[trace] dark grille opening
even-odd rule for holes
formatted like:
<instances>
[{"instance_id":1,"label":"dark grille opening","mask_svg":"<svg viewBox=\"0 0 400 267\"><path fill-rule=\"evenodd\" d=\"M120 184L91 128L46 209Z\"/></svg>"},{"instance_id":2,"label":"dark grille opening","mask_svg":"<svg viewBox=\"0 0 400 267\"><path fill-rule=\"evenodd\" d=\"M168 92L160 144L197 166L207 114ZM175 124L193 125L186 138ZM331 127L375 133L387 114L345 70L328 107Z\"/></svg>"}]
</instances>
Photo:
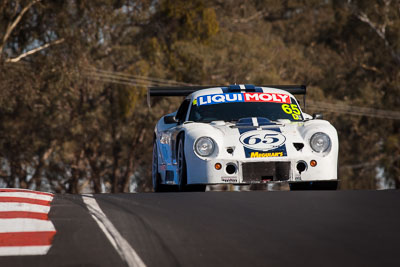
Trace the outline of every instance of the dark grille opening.
<instances>
[{"instance_id":1,"label":"dark grille opening","mask_svg":"<svg viewBox=\"0 0 400 267\"><path fill-rule=\"evenodd\" d=\"M266 180L277 181L284 181L289 180L290 176L290 162L249 162L242 165L243 181L250 183L260 183L268 181Z\"/></svg>"},{"instance_id":2,"label":"dark grille opening","mask_svg":"<svg viewBox=\"0 0 400 267\"><path fill-rule=\"evenodd\" d=\"M166 181L173 181L174 179L174 172L169 170L167 170L166 173L166 178L165 176Z\"/></svg>"},{"instance_id":3,"label":"dark grille opening","mask_svg":"<svg viewBox=\"0 0 400 267\"><path fill-rule=\"evenodd\" d=\"M262 182L266 182L273 181L273 176L262 176L261 179Z\"/></svg>"}]
</instances>

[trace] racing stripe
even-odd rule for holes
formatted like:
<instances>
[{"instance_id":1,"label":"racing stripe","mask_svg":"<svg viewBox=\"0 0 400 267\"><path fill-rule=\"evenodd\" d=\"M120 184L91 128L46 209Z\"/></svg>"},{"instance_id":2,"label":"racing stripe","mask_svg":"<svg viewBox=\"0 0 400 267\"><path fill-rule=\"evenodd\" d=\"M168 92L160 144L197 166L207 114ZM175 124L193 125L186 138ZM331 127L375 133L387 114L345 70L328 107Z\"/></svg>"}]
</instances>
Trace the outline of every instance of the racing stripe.
<instances>
[{"instance_id":1,"label":"racing stripe","mask_svg":"<svg viewBox=\"0 0 400 267\"><path fill-rule=\"evenodd\" d=\"M255 87L255 92L262 93L264 92L262 88L263 87Z\"/></svg>"},{"instance_id":2,"label":"racing stripe","mask_svg":"<svg viewBox=\"0 0 400 267\"><path fill-rule=\"evenodd\" d=\"M243 147L245 155L246 158L250 158L253 152L257 152L265 154L265 152L272 153L279 152L281 156L287 156L286 144L284 144L280 146L280 147L266 151L260 151L248 148L243 145ZM238 129L240 136L247 132L252 131L262 130L262 128L260 127L258 128L254 127L242 127L238 126L237 130ZM277 128L272 128L267 130L274 131L281 133L281 131L279 127L275 127Z\"/></svg>"},{"instance_id":3,"label":"racing stripe","mask_svg":"<svg viewBox=\"0 0 400 267\"><path fill-rule=\"evenodd\" d=\"M277 123L272 122L267 118L261 117L257 117L258 125L260 126L273 125L277 125Z\"/></svg>"},{"instance_id":4,"label":"racing stripe","mask_svg":"<svg viewBox=\"0 0 400 267\"><path fill-rule=\"evenodd\" d=\"M232 92L232 91L239 92L239 91L244 92L248 91L251 92L263 93L264 92L262 88L263 87L255 87L254 85L248 84L244 84L246 85L231 85L228 87L221 87L222 90L224 94Z\"/></svg>"},{"instance_id":5,"label":"racing stripe","mask_svg":"<svg viewBox=\"0 0 400 267\"><path fill-rule=\"evenodd\" d=\"M241 91L240 85L235 85L237 84L233 85L229 85L228 89L230 92L235 91Z\"/></svg>"},{"instance_id":6,"label":"racing stripe","mask_svg":"<svg viewBox=\"0 0 400 267\"><path fill-rule=\"evenodd\" d=\"M252 123L254 127L258 127L259 126L258 122L258 118L256 117L252 117Z\"/></svg>"},{"instance_id":7,"label":"racing stripe","mask_svg":"<svg viewBox=\"0 0 400 267\"><path fill-rule=\"evenodd\" d=\"M236 126L240 128L241 127L247 127L251 126L255 127L264 126L273 126L278 124L273 122L272 123L269 119L262 117L250 117L248 118L243 118L241 119L236 122Z\"/></svg>"}]
</instances>

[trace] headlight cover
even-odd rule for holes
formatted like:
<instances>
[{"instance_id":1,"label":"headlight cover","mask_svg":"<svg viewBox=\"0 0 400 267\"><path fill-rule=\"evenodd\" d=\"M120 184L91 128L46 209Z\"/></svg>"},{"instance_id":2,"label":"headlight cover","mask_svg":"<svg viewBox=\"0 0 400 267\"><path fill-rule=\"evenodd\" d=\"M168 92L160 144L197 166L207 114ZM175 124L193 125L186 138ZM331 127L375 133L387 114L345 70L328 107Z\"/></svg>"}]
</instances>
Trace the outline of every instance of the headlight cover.
<instances>
[{"instance_id":1,"label":"headlight cover","mask_svg":"<svg viewBox=\"0 0 400 267\"><path fill-rule=\"evenodd\" d=\"M162 132L160 136L160 143L162 144L166 144L170 145L171 136L171 132L167 132L169 131L166 132Z\"/></svg>"},{"instance_id":2,"label":"headlight cover","mask_svg":"<svg viewBox=\"0 0 400 267\"><path fill-rule=\"evenodd\" d=\"M330 137L326 134L321 132L316 132L318 133L313 134L310 140L310 145L313 150L318 153L328 152L331 146L331 141Z\"/></svg>"},{"instance_id":3,"label":"headlight cover","mask_svg":"<svg viewBox=\"0 0 400 267\"><path fill-rule=\"evenodd\" d=\"M195 150L197 154L204 157L208 157L209 156L214 152L215 148L215 143L213 139L209 137L201 137L197 139L195 143Z\"/></svg>"}]
</instances>

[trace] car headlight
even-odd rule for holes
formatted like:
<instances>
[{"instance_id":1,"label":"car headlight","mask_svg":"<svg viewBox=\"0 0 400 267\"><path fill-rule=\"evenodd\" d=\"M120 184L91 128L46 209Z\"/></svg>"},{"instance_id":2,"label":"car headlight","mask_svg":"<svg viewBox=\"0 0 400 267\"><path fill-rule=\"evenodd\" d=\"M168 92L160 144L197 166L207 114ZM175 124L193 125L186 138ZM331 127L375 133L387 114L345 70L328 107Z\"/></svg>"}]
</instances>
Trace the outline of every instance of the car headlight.
<instances>
[{"instance_id":1,"label":"car headlight","mask_svg":"<svg viewBox=\"0 0 400 267\"><path fill-rule=\"evenodd\" d=\"M201 137L197 139L195 143L195 147L196 153L200 155L205 157L209 156L214 152L215 148L215 142L209 137Z\"/></svg>"},{"instance_id":2,"label":"car headlight","mask_svg":"<svg viewBox=\"0 0 400 267\"><path fill-rule=\"evenodd\" d=\"M160 136L160 143L163 144L168 144L168 145L170 144L171 136L171 132L162 132Z\"/></svg>"},{"instance_id":3,"label":"car headlight","mask_svg":"<svg viewBox=\"0 0 400 267\"><path fill-rule=\"evenodd\" d=\"M320 153L325 152L329 150L331 146L331 142L330 138L327 134L320 132L316 132L318 133L313 134L310 140L310 145L312 149L316 152Z\"/></svg>"}]
</instances>

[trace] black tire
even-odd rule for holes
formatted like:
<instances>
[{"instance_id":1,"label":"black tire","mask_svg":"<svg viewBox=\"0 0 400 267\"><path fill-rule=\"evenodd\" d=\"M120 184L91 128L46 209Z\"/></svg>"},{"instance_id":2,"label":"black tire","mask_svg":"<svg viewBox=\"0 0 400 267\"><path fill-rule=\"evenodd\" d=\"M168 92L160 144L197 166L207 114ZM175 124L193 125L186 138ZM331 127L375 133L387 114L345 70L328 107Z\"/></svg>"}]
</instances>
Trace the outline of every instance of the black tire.
<instances>
[{"instance_id":1,"label":"black tire","mask_svg":"<svg viewBox=\"0 0 400 267\"><path fill-rule=\"evenodd\" d=\"M190 185L186 185L186 189L184 190L191 192L205 192L206 190L206 185L200 184L192 184Z\"/></svg>"},{"instance_id":2,"label":"black tire","mask_svg":"<svg viewBox=\"0 0 400 267\"><path fill-rule=\"evenodd\" d=\"M178 172L178 187L179 191L184 191L186 190L187 180L187 173L185 156L184 151L184 135L182 134L179 139L178 146L177 154Z\"/></svg>"},{"instance_id":3,"label":"black tire","mask_svg":"<svg viewBox=\"0 0 400 267\"><path fill-rule=\"evenodd\" d=\"M312 182L297 182L289 183L290 189L292 191L311 190L337 190L338 186L338 181L314 181Z\"/></svg>"},{"instance_id":4,"label":"black tire","mask_svg":"<svg viewBox=\"0 0 400 267\"><path fill-rule=\"evenodd\" d=\"M313 182L313 190L337 190L338 188L338 181L320 181L316 182Z\"/></svg>"},{"instance_id":5,"label":"black tire","mask_svg":"<svg viewBox=\"0 0 400 267\"><path fill-rule=\"evenodd\" d=\"M153 188L154 192L162 192L164 191L164 187L161 183L161 177L158 171L158 158L157 145L155 141L154 140L153 149L152 170L152 178Z\"/></svg>"}]
</instances>

